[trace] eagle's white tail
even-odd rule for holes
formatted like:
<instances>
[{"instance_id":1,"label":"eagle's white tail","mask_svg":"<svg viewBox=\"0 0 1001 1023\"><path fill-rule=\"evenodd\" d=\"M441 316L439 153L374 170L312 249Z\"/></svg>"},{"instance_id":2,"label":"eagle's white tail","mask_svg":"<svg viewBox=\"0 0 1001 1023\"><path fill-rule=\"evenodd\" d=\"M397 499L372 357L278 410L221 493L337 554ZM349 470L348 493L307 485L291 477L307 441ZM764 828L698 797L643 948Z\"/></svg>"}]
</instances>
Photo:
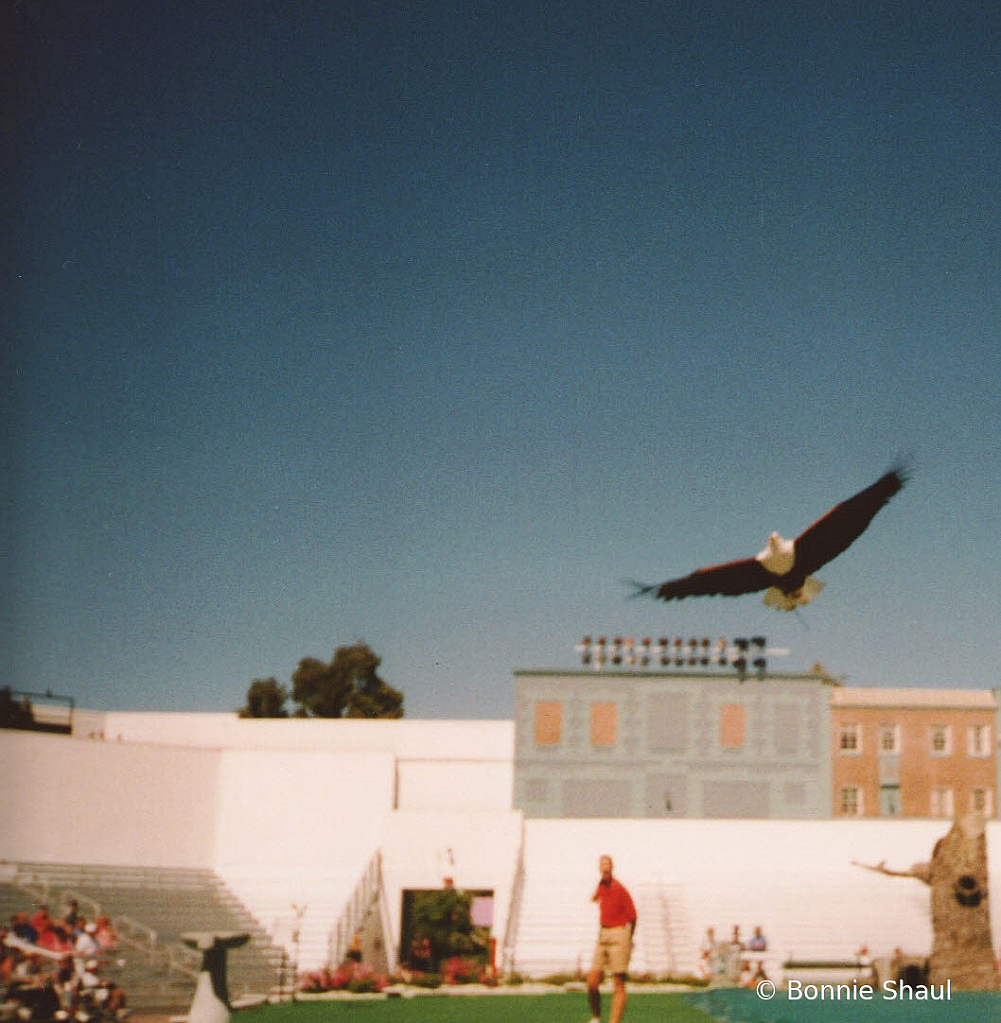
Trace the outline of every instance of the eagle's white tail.
<instances>
[{"instance_id":1,"label":"eagle's white tail","mask_svg":"<svg viewBox=\"0 0 1001 1023\"><path fill-rule=\"evenodd\" d=\"M791 611L800 606L804 606L817 596L826 584L813 577L808 577L800 589L789 594L784 593L776 587L770 587L765 593L763 601L767 606L780 610Z\"/></svg>"}]
</instances>

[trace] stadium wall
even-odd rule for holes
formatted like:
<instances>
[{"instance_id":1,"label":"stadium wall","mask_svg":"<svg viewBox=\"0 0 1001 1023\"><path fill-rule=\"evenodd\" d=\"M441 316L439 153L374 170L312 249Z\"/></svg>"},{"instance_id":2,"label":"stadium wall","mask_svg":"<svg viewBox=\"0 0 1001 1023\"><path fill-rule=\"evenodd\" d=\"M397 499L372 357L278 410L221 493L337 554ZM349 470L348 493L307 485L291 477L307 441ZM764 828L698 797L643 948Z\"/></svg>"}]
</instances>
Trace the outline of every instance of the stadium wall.
<instances>
[{"instance_id":1,"label":"stadium wall","mask_svg":"<svg viewBox=\"0 0 1001 1023\"><path fill-rule=\"evenodd\" d=\"M63 736L6 730L0 733L0 758L5 765L5 782L0 788L0 857L5 860L143 866L212 867L217 837L219 753L205 750L95 742Z\"/></svg>"},{"instance_id":2,"label":"stadium wall","mask_svg":"<svg viewBox=\"0 0 1001 1023\"><path fill-rule=\"evenodd\" d=\"M0 795L2 818L15 823L0 834L0 859L130 866L191 866L215 869L275 939L288 945L294 930L300 931L299 964L308 968L324 964L330 931L376 853L382 851L391 943L398 944L402 893L407 888L440 887L450 870L461 884L495 891L496 926L503 926L520 837L520 814L512 814L513 729L510 721L245 721L232 714L84 713L77 717L84 738L0 731L0 754L14 773ZM438 869L448 855L458 854L462 868ZM303 919L295 921L295 907L307 907Z\"/></svg>"}]
</instances>

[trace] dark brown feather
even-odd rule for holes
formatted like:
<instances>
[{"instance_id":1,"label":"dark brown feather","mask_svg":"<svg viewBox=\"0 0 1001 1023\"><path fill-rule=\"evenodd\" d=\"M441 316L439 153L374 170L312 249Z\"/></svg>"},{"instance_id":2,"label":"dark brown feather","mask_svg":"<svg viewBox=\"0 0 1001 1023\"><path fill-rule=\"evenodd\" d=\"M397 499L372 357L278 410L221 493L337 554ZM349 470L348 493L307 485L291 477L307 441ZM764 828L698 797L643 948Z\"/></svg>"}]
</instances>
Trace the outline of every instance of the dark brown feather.
<instances>
[{"instance_id":1,"label":"dark brown feather","mask_svg":"<svg viewBox=\"0 0 1001 1023\"><path fill-rule=\"evenodd\" d=\"M719 595L736 596L761 590L772 584L777 578L766 571L754 557L700 569L686 576L646 588L652 595L663 600L682 599L692 596Z\"/></svg>"},{"instance_id":2,"label":"dark brown feather","mask_svg":"<svg viewBox=\"0 0 1001 1023\"><path fill-rule=\"evenodd\" d=\"M874 517L903 486L907 478L904 468L898 465L874 483L833 508L795 539L796 573L805 577L832 560L849 547L865 530Z\"/></svg>"}]
</instances>

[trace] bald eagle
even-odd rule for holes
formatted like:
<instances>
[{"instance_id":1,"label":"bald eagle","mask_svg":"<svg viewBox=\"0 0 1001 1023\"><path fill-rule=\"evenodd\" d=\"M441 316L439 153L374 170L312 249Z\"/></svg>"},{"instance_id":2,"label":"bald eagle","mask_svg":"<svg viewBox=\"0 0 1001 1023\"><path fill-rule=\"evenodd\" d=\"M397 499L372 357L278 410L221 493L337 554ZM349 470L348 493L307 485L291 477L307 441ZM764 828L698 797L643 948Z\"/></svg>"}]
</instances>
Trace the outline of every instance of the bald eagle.
<instances>
[{"instance_id":1,"label":"bald eagle","mask_svg":"<svg viewBox=\"0 0 1001 1023\"><path fill-rule=\"evenodd\" d=\"M770 534L766 548L753 557L699 569L685 576L656 585L636 584L634 596L647 595L667 601L694 596L720 595L735 596L765 590L763 603L778 610L790 611L807 604L820 592L824 584L810 575L846 550L865 530L873 518L905 484L908 475L903 464L899 463L874 483L835 506L794 540L786 540L775 532Z\"/></svg>"}]
</instances>

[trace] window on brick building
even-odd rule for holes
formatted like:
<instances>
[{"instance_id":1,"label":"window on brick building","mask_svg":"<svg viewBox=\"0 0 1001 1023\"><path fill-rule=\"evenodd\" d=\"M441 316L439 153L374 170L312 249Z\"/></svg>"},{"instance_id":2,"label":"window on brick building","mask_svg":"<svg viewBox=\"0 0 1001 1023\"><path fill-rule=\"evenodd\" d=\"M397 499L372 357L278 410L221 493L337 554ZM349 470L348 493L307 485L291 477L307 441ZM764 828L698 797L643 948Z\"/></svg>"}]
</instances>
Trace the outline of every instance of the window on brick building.
<instances>
[{"instance_id":1,"label":"window on brick building","mask_svg":"<svg viewBox=\"0 0 1001 1023\"><path fill-rule=\"evenodd\" d=\"M951 726L938 724L931 726L930 733L930 751L933 756L946 756L951 754Z\"/></svg>"},{"instance_id":2,"label":"window on brick building","mask_svg":"<svg viewBox=\"0 0 1001 1023\"><path fill-rule=\"evenodd\" d=\"M841 787L840 793L839 808L841 814L847 816L861 816L863 800L861 791L858 787L850 786Z\"/></svg>"},{"instance_id":3,"label":"window on brick building","mask_svg":"<svg viewBox=\"0 0 1001 1023\"><path fill-rule=\"evenodd\" d=\"M986 757L990 755L991 745L991 727L986 724L975 724L968 727L967 740L967 752L970 757Z\"/></svg>"},{"instance_id":4,"label":"window on brick building","mask_svg":"<svg viewBox=\"0 0 1001 1023\"><path fill-rule=\"evenodd\" d=\"M879 810L881 816L899 816L901 811L900 808L900 789L898 785L880 785L879 797L880 801Z\"/></svg>"},{"instance_id":5,"label":"window on brick building","mask_svg":"<svg viewBox=\"0 0 1001 1023\"><path fill-rule=\"evenodd\" d=\"M839 752L842 754L856 754L861 752L862 743L861 740L861 726L857 723L844 723L840 726L839 733Z\"/></svg>"},{"instance_id":6,"label":"window on brick building","mask_svg":"<svg viewBox=\"0 0 1001 1023\"><path fill-rule=\"evenodd\" d=\"M991 789L987 788L974 788L971 793L971 810L982 814L988 817L993 816L993 794Z\"/></svg>"},{"instance_id":7,"label":"window on brick building","mask_svg":"<svg viewBox=\"0 0 1001 1023\"><path fill-rule=\"evenodd\" d=\"M930 799L930 816L938 818L952 818L954 814L954 806L953 791L950 787L935 786L931 788Z\"/></svg>"},{"instance_id":8,"label":"window on brick building","mask_svg":"<svg viewBox=\"0 0 1001 1023\"><path fill-rule=\"evenodd\" d=\"M879 727L879 753L883 755L895 755L900 753L900 727L896 724L881 724Z\"/></svg>"}]
</instances>

